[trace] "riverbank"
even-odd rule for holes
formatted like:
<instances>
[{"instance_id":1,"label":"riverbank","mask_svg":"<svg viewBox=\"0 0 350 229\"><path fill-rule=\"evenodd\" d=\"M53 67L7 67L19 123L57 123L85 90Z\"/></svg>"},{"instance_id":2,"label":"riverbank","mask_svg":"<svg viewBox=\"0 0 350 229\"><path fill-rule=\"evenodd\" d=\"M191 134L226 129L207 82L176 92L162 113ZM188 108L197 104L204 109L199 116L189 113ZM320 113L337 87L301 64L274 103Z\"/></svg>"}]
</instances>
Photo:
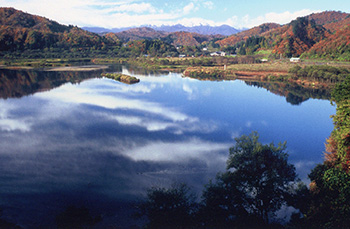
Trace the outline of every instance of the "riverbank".
<instances>
[{"instance_id":1,"label":"riverbank","mask_svg":"<svg viewBox=\"0 0 350 229\"><path fill-rule=\"evenodd\" d=\"M189 67L183 72L183 76L203 80L221 81L224 80L233 80L237 79L246 81L259 82L280 82L296 84L304 88L321 89L332 89L336 83L342 82L350 73L350 65L346 64L320 64L300 63L275 62L271 63L242 64L218 66L196 67Z\"/></svg>"},{"instance_id":2,"label":"riverbank","mask_svg":"<svg viewBox=\"0 0 350 229\"><path fill-rule=\"evenodd\" d=\"M290 70L295 67L305 68L309 66L326 66L333 67L337 69L346 69L350 70L350 63L346 62L333 62L318 60L303 60L297 63L293 63L286 59L271 60L262 62L257 56L238 56L236 57L192 57L180 58L176 57L166 58L151 58L147 57L129 58L119 58L67 59L29 59L17 60L14 62L1 62L0 67L7 69L30 69L39 68L48 71L92 71L106 69L109 65L118 64L126 64L152 71L169 71L183 73L183 76L194 78L201 80L233 80L238 79L246 81L277 82L295 83L303 87L316 88L325 88L332 87L337 81L331 80L325 81L311 74L301 77L291 74Z\"/></svg>"},{"instance_id":3,"label":"riverbank","mask_svg":"<svg viewBox=\"0 0 350 229\"><path fill-rule=\"evenodd\" d=\"M0 68L5 69L15 69L13 68L20 69L32 69L36 68L57 67L64 67L81 65L86 64L93 63L91 58L49 58L45 59L1 59L0 62Z\"/></svg>"},{"instance_id":4,"label":"riverbank","mask_svg":"<svg viewBox=\"0 0 350 229\"><path fill-rule=\"evenodd\" d=\"M45 69L45 71L58 71L56 72L63 71L95 71L105 69L109 68L107 67L109 66L101 65L87 65L83 66L75 66L57 67Z\"/></svg>"}]
</instances>

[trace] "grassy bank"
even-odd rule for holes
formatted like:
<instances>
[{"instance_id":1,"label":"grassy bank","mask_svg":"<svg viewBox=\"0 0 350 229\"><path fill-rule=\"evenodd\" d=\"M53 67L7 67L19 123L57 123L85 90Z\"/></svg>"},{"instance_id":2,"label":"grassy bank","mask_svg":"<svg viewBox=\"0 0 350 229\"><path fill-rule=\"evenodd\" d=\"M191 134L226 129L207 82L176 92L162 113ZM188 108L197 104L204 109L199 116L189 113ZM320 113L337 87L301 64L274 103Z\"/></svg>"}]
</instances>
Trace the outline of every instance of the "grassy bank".
<instances>
[{"instance_id":1,"label":"grassy bank","mask_svg":"<svg viewBox=\"0 0 350 229\"><path fill-rule=\"evenodd\" d=\"M346 64L339 65L325 64L317 63L319 64L301 63L292 63L284 61L278 61L270 63L250 64L238 64L225 66L205 67L188 67L183 73L184 76L194 78L201 80L225 80L240 79L246 81L275 82L283 82L296 84L306 88L322 89L329 88L333 88L335 84L343 81L350 73L350 65Z\"/></svg>"},{"instance_id":2,"label":"grassy bank","mask_svg":"<svg viewBox=\"0 0 350 229\"><path fill-rule=\"evenodd\" d=\"M56 59L14 59L8 60L4 59L0 61L0 65L3 67L15 67L32 68L53 67L66 66L70 66L85 63L91 63L91 59L89 58L79 58L69 59L71 58L63 59L58 58Z\"/></svg>"}]
</instances>

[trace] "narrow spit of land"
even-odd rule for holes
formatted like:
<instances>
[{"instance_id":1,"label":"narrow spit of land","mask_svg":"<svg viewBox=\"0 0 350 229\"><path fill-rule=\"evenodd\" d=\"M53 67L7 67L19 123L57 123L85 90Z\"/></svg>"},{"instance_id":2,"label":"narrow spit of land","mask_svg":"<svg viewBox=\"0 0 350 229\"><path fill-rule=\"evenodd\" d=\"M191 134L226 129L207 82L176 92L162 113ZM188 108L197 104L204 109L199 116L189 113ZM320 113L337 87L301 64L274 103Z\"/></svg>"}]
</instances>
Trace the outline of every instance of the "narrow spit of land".
<instances>
[{"instance_id":1,"label":"narrow spit of land","mask_svg":"<svg viewBox=\"0 0 350 229\"><path fill-rule=\"evenodd\" d=\"M102 73L101 76L104 77L108 78L128 84L134 84L140 82L140 80L138 78L131 76L119 73Z\"/></svg>"}]
</instances>

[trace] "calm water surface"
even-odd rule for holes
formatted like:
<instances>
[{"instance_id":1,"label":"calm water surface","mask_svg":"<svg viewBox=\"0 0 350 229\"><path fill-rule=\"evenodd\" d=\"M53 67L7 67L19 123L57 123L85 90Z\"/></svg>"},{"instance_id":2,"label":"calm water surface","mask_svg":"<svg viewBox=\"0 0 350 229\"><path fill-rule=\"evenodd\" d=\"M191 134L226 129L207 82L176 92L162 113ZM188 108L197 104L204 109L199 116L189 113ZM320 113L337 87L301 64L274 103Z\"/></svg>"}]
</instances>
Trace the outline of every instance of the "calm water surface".
<instances>
[{"instance_id":1,"label":"calm water surface","mask_svg":"<svg viewBox=\"0 0 350 229\"><path fill-rule=\"evenodd\" d=\"M258 130L262 143L286 141L290 162L294 164L300 177L307 183L307 175L315 165L323 160L324 144L333 127L330 115L335 114L335 107L326 100L309 99L296 106L286 102L286 98L272 93L263 88L249 86L243 81L210 82L184 78L175 73L153 74L139 74L118 66L115 70L139 77L142 82L132 85L128 85L105 78L92 78L99 76L100 72L86 73L71 73L69 80L62 80L58 75L64 73L47 73L43 76L38 73L33 75L43 81L34 85L24 83L20 88L13 86L1 90L5 94L0 101L0 205L4 217L25 227L32 227L54 225L55 216L71 205L88 207L92 215L102 214L104 225L131 225L137 222L130 218L129 204L142 199L146 189L154 185L167 186L174 182L187 182L199 195L202 187L220 171L224 171L229 149L233 145L235 137ZM19 90L28 89L23 97L19 91L11 93L11 87ZM14 71L2 71L10 80L12 75L16 75ZM45 75L55 79L54 83L44 81ZM81 77L80 83L64 83L68 81L76 82L75 76ZM26 77L12 76L18 80ZM50 90L41 88L55 88Z\"/></svg>"}]
</instances>

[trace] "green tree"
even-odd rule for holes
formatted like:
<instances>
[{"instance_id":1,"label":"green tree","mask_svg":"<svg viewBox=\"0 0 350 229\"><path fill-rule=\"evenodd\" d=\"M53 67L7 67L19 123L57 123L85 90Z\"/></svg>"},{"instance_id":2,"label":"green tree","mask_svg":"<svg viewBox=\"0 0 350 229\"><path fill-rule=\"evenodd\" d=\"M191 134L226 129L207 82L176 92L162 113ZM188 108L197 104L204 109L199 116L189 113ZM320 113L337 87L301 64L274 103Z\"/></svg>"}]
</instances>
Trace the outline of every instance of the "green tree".
<instances>
[{"instance_id":1,"label":"green tree","mask_svg":"<svg viewBox=\"0 0 350 229\"><path fill-rule=\"evenodd\" d=\"M305 215L306 217L304 225L313 228L348 228L350 224L350 174L344 171L343 169L335 167L330 163L326 161L325 163L317 165L312 171L309 176L310 180L312 181L310 185L311 198L308 210Z\"/></svg>"},{"instance_id":2,"label":"green tree","mask_svg":"<svg viewBox=\"0 0 350 229\"><path fill-rule=\"evenodd\" d=\"M227 172L223 173L219 173L216 178L216 182L210 182L205 188L202 195L202 199L199 210L198 215L198 221L206 228L232 228L237 226L246 227L252 224L254 220L249 218L249 214L246 210L244 206L244 199L241 192L239 188L240 186L239 181L232 176L232 174Z\"/></svg>"},{"instance_id":3,"label":"green tree","mask_svg":"<svg viewBox=\"0 0 350 229\"><path fill-rule=\"evenodd\" d=\"M227 163L227 171L217 177L216 185L210 184L204 193L204 207L210 209L221 208L230 219L235 222L240 224L248 221L251 225L268 225L270 222L270 218L274 216L276 211L280 209L282 205L287 204L287 200L295 191L294 185L297 183L297 178L294 165L288 163L288 155L285 151L286 147L286 143L279 143L277 147L272 143L267 145L263 145L258 141L259 137L257 133L254 132L248 136L244 135L235 139L236 143L234 147L230 148L230 154ZM230 200L228 201L209 201L214 198L212 196L216 198ZM221 192L224 196L218 197Z\"/></svg>"},{"instance_id":4,"label":"green tree","mask_svg":"<svg viewBox=\"0 0 350 229\"><path fill-rule=\"evenodd\" d=\"M196 210L197 205L195 201L195 195L191 193L189 187L184 184L174 184L172 187L168 188L153 187L147 191L147 200L139 206L140 211L140 215L147 216L148 220L147 226L150 228L189 228L194 225L194 217Z\"/></svg>"},{"instance_id":5,"label":"green tree","mask_svg":"<svg viewBox=\"0 0 350 229\"><path fill-rule=\"evenodd\" d=\"M91 215L89 210L85 207L81 207L69 206L61 213L56 216L56 224L58 228L91 228L96 224L102 220L101 216L93 217Z\"/></svg>"}]
</instances>

